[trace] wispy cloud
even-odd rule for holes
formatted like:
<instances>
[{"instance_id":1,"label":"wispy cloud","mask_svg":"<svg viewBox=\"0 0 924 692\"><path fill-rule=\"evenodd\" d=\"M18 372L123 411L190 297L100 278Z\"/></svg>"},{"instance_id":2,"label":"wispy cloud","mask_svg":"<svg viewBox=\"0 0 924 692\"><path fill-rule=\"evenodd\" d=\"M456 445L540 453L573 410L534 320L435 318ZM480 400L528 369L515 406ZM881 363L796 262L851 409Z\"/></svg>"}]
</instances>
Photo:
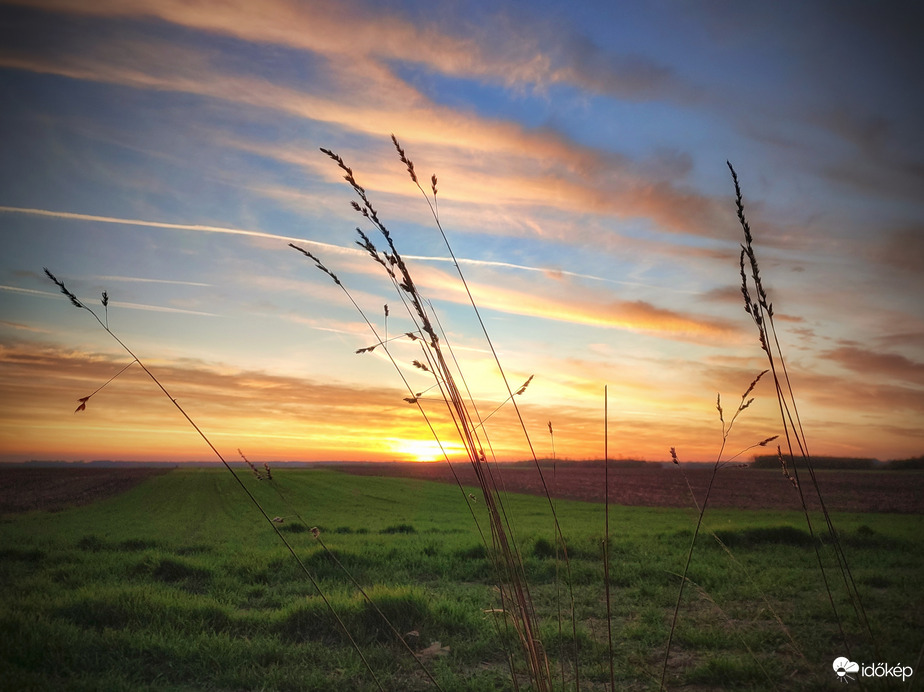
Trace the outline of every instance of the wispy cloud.
<instances>
[{"instance_id":1,"label":"wispy cloud","mask_svg":"<svg viewBox=\"0 0 924 692\"><path fill-rule=\"evenodd\" d=\"M506 285L490 284L468 281L476 302L480 307L516 314L576 324L623 329L685 340L712 342L741 338L741 329L726 320L698 315L687 314L657 306L643 300L631 301L601 298L593 292L570 284L567 298L562 297L560 292L550 294L534 284L521 288L512 283ZM434 297L451 298L459 302L467 302L462 295L463 289L457 278L433 268L427 268L419 273L420 283L434 293Z\"/></svg>"},{"instance_id":2,"label":"wispy cloud","mask_svg":"<svg viewBox=\"0 0 924 692\"><path fill-rule=\"evenodd\" d=\"M172 285L181 285L197 287L210 287L212 284L197 282L183 281L162 279L135 277L130 277L106 275L102 275L95 278L101 281L109 281L135 283L150 283Z\"/></svg>"},{"instance_id":3,"label":"wispy cloud","mask_svg":"<svg viewBox=\"0 0 924 692\"><path fill-rule=\"evenodd\" d=\"M647 176L643 167L617 154L604 154L549 129L531 130L511 121L492 119L437 104L384 68L371 66L365 61L345 58L328 67L334 82L313 94L213 66L205 55L187 47L155 43L148 37L131 41L109 37L73 55L0 54L0 66L56 74L80 80L99 81L145 89L191 93L255 107L271 109L356 132L386 137L391 133L412 133L415 146L432 148L439 158L462 162L475 150L484 154L477 168L467 167L446 193L448 199L504 205L544 207L582 213L610 214L622 218L649 218L665 231L715 237L730 225L725 201L708 197L664 178ZM361 85L363 98L355 98L355 89ZM327 175L333 180L337 173L328 167Z\"/></svg>"},{"instance_id":4,"label":"wispy cloud","mask_svg":"<svg viewBox=\"0 0 924 692\"><path fill-rule=\"evenodd\" d=\"M872 260L883 262L886 266L903 271L911 279L924 276L924 226L902 228L889 233L883 234L881 244L873 254Z\"/></svg>"},{"instance_id":5,"label":"wispy cloud","mask_svg":"<svg viewBox=\"0 0 924 692\"><path fill-rule=\"evenodd\" d=\"M45 334L50 334L55 333L51 330L42 328L32 325L15 322L0 320L0 326L22 331ZM1 286L0 290L3 290Z\"/></svg>"},{"instance_id":6,"label":"wispy cloud","mask_svg":"<svg viewBox=\"0 0 924 692\"><path fill-rule=\"evenodd\" d=\"M168 313L183 314L198 316L215 317L220 316L215 313L185 309L174 307L143 304L111 300L108 304L114 307L137 310ZM58 292L52 292L4 285L0 285L0 290L23 294L39 296L46 298L60 299L62 295Z\"/></svg>"},{"instance_id":7,"label":"wispy cloud","mask_svg":"<svg viewBox=\"0 0 924 692\"><path fill-rule=\"evenodd\" d=\"M19 287L4 285L0 285L0 290L2 290L17 293L47 297L60 297L60 293L54 292L44 291Z\"/></svg>"},{"instance_id":8,"label":"wispy cloud","mask_svg":"<svg viewBox=\"0 0 924 692\"><path fill-rule=\"evenodd\" d=\"M327 3L310 0L295 5L285 0L269 0L257 8L245 1L193 5L152 0L82 2L71 0L33 0L27 4L53 11L111 17L154 17L180 26L223 34L254 42L277 44L341 59L363 58L384 62L395 61L423 65L442 74L540 88L562 82L600 93L632 99L673 97L694 100L703 86L685 83L670 66L637 53L613 53L562 22L540 22L510 9L493 8L487 16L462 22L416 21L391 8L368 2Z\"/></svg>"},{"instance_id":9,"label":"wispy cloud","mask_svg":"<svg viewBox=\"0 0 924 692\"><path fill-rule=\"evenodd\" d=\"M904 382L910 382L924 386L924 363L916 361L899 354L876 351L850 346L844 346L828 352L826 357L848 369L869 377L885 377Z\"/></svg>"},{"instance_id":10,"label":"wispy cloud","mask_svg":"<svg viewBox=\"0 0 924 692\"><path fill-rule=\"evenodd\" d=\"M573 297L568 299L545 297L532 292L492 285L473 285L481 305L504 312L597 326L608 326L695 339L728 338L736 331L728 322L711 318L685 316L675 311L659 308L644 301L613 301L602 303L588 294L576 307ZM217 233L306 244L328 252L351 256L355 267L362 271L374 272L376 268L365 262L365 254L360 249L258 231L193 224L172 223L110 217L46 210L0 206L0 212L28 214L72 220L208 233ZM439 296L464 304L468 302L456 277L432 269L421 273L422 285L429 289L439 289ZM460 258L459 263L477 267L510 268L537 273L586 278L613 283L626 283L578 273L500 262ZM209 316L217 316L213 313L115 301L111 304L126 308ZM54 297L55 293L0 285L0 289ZM419 260L442 263L451 262L450 258L427 256L407 256ZM146 281L142 279L122 277L118 280ZM208 285L192 282L175 282L193 285Z\"/></svg>"}]
</instances>

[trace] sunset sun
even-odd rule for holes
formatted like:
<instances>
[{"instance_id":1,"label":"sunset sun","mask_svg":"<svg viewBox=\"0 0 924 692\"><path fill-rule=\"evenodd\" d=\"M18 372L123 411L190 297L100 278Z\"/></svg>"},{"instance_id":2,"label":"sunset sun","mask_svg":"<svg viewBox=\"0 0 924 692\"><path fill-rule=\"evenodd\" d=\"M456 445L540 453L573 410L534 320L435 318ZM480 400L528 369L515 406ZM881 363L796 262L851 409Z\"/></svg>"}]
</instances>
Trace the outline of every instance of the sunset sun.
<instances>
[{"instance_id":1,"label":"sunset sun","mask_svg":"<svg viewBox=\"0 0 924 692\"><path fill-rule=\"evenodd\" d=\"M442 441L442 448L436 440L414 439L399 439L390 441L391 450L396 459L418 462L432 462L443 461L447 453L451 460L460 453L464 453L464 448L460 443Z\"/></svg>"}]
</instances>

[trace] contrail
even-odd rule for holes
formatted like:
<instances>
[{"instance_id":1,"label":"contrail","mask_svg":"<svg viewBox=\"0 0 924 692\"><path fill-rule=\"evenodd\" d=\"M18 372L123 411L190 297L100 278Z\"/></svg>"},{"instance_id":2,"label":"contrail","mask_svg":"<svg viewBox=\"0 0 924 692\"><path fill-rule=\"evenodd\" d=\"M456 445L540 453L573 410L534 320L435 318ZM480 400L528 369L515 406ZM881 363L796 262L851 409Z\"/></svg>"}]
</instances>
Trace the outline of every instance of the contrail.
<instances>
[{"instance_id":1,"label":"contrail","mask_svg":"<svg viewBox=\"0 0 924 692\"><path fill-rule=\"evenodd\" d=\"M537 272L553 277L559 275L617 284L640 286L649 286L649 284L610 279L593 275L546 267L537 267L498 261L463 258L457 258L458 264L513 269L524 271ZM446 257L402 255L407 259L436 262L452 262L452 258Z\"/></svg>"},{"instance_id":2,"label":"contrail","mask_svg":"<svg viewBox=\"0 0 924 692\"><path fill-rule=\"evenodd\" d=\"M198 287L211 287L212 284L196 282L173 280L136 277L102 275L94 278L103 281L132 282L147 283L153 283L175 285L180 285Z\"/></svg>"},{"instance_id":3,"label":"contrail","mask_svg":"<svg viewBox=\"0 0 924 692\"><path fill-rule=\"evenodd\" d=\"M175 230L187 230L197 232L214 233L309 244L338 253L357 254L366 254L361 250L313 240L246 229L196 224L185 224L132 219L19 207L0 206L0 212L15 213L81 221ZM537 267L497 261L462 258L457 259L460 264L543 273L551 276L560 275L622 285L648 286L648 284L611 279L592 275L545 267ZM405 255L407 259L421 261L447 263L452 261L449 257L433 256Z\"/></svg>"},{"instance_id":4,"label":"contrail","mask_svg":"<svg viewBox=\"0 0 924 692\"><path fill-rule=\"evenodd\" d=\"M353 248L346 248L336 245L295 237L250 230L216 226L195 224L183 224L132 219L28 208L0 206L0 212L15 213L81 221L177 230L188 230L198 232L215 233L284 241L289 242L300 242L314 245L338 252L354 252ZM354 251L363 254L360 250Z\"/></svg>"}]
</instances>

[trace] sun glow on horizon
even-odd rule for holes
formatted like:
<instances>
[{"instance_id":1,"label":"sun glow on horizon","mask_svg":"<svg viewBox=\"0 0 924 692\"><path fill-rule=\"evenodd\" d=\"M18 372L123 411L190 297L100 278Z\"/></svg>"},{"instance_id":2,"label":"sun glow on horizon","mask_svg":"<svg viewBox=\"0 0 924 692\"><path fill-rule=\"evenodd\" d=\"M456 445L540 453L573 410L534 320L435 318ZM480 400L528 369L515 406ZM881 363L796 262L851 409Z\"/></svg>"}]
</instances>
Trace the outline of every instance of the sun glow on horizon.
<instances>
[{"instance_id":1,"label":"sun glow on horizon","mask_svg":"<svg viewBox=\"0 0 924 692\"><path fill-rule=\"evenodd\" d=\"M446 456L464 452L464 446L460 443L431 440L413 439L392 439L387 442L389 449L402 460L408 460L420 463L431 463L445 460Z\"/></svg>"}]
</instances>

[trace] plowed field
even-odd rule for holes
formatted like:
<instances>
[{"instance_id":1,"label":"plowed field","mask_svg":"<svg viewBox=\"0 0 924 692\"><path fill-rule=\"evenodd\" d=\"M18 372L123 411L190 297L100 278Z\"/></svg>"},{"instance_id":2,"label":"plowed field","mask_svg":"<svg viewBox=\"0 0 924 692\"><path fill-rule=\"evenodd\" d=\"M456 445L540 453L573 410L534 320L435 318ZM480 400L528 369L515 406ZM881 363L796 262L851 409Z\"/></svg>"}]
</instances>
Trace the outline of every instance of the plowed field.
<instances>
[{"instance_id":1,"label":"plowed field","mask_svg":"<svg viewBox=\"0 0 924 692\"><path fill-rule=\"evenodd\" d=\"M828 511L867 512L924 513L924 473L895 471L842 471L827 470L815 472L822 498ZM699 502L705 497L713 472L711 468L682 469L674 465L642 467L610 467L609 498L612 504L639 506L692 507L691 488ZM754 509L802 509L799 491L780 472L728 466L716 474L708 506ZM598 463L572 463L542 466L542 475L552 497L598 502L604 499L604 467ZM452 472L446 463L370 463L366 464L346 464L336 467L346 472L367 475L402 476L455 483ZM534 465L505 465L498 469L497 484L511 492L543 494L543 481ZM821 508L807 471L799 475L808 509ZM468 464L459 463L452 466L464 485L476 485L475 476Z\"/></svg>"},{"instance_id":2,"label":"plowed field","mask_svg":"<svg viewBox=\"0 0 924 692\"><path fill-rule=\"evenodd\" d=\"M167 472L169 469L147 467L133 468L116 467L110 468L87 468L47 467L41 468L13 467L2 470L0 484L0 514L9 514L34 510L47 511L57 511L67 507L87 504L125 491L150 477Z\"/></svg>"}]
</instances>

